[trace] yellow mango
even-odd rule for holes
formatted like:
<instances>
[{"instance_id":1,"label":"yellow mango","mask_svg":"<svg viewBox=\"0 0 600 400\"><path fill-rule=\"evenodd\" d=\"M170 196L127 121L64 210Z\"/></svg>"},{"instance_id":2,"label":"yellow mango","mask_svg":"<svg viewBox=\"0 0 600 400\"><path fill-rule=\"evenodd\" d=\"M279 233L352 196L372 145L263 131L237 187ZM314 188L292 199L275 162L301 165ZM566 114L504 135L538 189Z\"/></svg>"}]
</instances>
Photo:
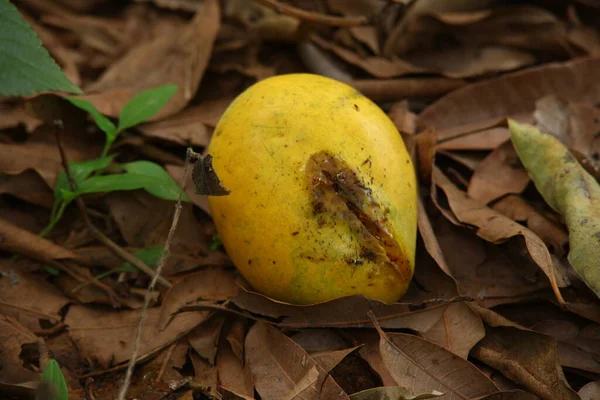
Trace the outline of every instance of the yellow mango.
<instances>
[{"instance_id":1,"label":"yellow mango","mask_svg":"<svg viewBox=\"0 0 600 400\"><path fill-rule=\"evenodd\" d=\"M208 151L212 156L215 171L231 195L208 198L218 232L226 250L236 267L256 290L274 299L297 304L311 304L345 296L358 294L386 302L394 302L404 295L414 272L417 220L417 185L414 169L402 139L394 125L378 106L351 87L332 79L310 74L290 74L268 78L253 85L238 96L227 109L215 129Z\"/></svg>"}]
</instances>

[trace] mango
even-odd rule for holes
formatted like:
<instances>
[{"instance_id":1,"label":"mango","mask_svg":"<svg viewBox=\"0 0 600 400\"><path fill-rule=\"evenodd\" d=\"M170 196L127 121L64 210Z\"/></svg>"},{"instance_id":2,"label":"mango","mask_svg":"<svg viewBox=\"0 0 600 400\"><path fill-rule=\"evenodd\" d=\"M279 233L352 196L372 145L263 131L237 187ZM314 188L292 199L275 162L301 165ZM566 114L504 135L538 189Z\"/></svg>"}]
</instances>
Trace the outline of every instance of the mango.
<instances>
[{"instance_id":1,"label":"mango","mask_svg":"<svg viewBox=\"0 0 600 400\"><path fill-rule=\"evenodd\" d=\"M350 86L328 78L310 74L288 74L265 79L248 88L231 103L215 128L208 151L213 157L213 167L225 187L232 191L228 196L208 198L217 230L228 254L237 268L254 289L274 299L295 304L312 304L350 295L361 295L388 303L396 301L405 294L414 272L417 221L417 183L413 165L400 135L392 122L379 107Z\"/></svg>"}]
</instances>

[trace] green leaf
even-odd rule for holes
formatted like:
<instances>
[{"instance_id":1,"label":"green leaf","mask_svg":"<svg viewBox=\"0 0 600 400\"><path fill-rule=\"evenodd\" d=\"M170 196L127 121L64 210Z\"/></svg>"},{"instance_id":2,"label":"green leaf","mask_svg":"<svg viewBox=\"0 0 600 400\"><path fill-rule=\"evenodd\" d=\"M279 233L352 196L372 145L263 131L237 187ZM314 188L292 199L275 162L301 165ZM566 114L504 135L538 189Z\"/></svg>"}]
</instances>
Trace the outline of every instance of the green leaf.
<instances>
[{"instance_id":1,"label":"green leaf","mask_svg":"<svg viewBox=\"0 0 600 400\"><path fill-rule=\"evenodd\" d=\"M67 98L67 100L77 107L89 113L92 117L97 126L105 133L109 140L113 141L117 134L117 129L113 122L109 119L100 113L96 107L90 101L72 97Z\"/></svg>"},{"instance_id":2,"label":"green leaf","mask_svg":"<svg viewBox=\"0 0 600 400\"><path fill-rule=\"evenodd\" d=\"M28 95L40 92L57 90L78 93L82 93L81 89L71 83L64 74L58 65L43 46L37 34L22 17L15 6L7 0L0 0L0 94L6 96L15 96Z\"/></svg>"},{"instance_id":3,"label":"green leaf","mask_svg":"<svg viewBox=\"0 0 600 400\"><path fill-rule=\"evenodd\" d=\"M129 101L122 109L119 117L118 132L122 131L136 125L149 119L153 116L168 102L178 89L178 85L168 85L147 90L138 94Z\"/></svg>"},{"instance_id":4,"label":"green leaf","mask_svg":"<svg viewBox=\"0 0 600 400\"><path fill-rule=\"evenodd\" d=\"M101 176L94 176L87 179L78 186L78 193L94 193L127 190L143 189L157 197L168 200L177 200L179 196L180 188L179 186L160 165L147 161L137 161L121 165L127 171L126 173ZM182 199L188 201L189 199L185 193L183 193Z\"/></svg>"},{"instance_id":5,"label":"green leaf","mask_svg":"<svg viewBox=\"0 0 600 400\"><path fill-rule=\"evenodd\" d=\"M68 400L68 388L64 377L57 362L53 359L51 359L46 366L42 375L42 381L50 385L52 395L51 395L50 399L55 400ZM36 397L37 400L41 400L37 395Z\"/></svg>"},{"instance_id":6,"label":"green leaf","mask_svg":"<svg viewBox=\"0 0 600 400\"><path fill-rule=\"evenodd\" d=\"M551 135L544 134L532 125L522 124L509 120L509 125L512 141L521 161L541 194L549 205L563 216L569 232L570 251L568 257L571 264L590 288L600 297L600 184L579 163L576 159L560 141Z\"/></svg>"},{"instance_id":7,"label":"green leaf","mask_svg":"<svg viewBox=\"0 0 600 400\"><path fill-rule=\"evenodd\" d=\"M148 266L154 270L157 266L163 252L164 246L153 246L141 249L133 254L142 261ZM137 268L128 262L124 262L119 269L119 272L134 272L138 270Z\"/></svg>"},{"instance_id":8,"label":"green leaf","mask_svg":"<svg viewBox=\"0 0 600 400\"><path fill-rule=\"evenodd\" d=\"M94 172L107 167L113 160L112 156L107 156L96 159L82 162L73 162L69 163L69 169L77 187ZM54 189L54 195L56 199L67 200L69 201L76 197L72 191L68 179L64 170L59 173Z\"/></svg>"}]
</instances>

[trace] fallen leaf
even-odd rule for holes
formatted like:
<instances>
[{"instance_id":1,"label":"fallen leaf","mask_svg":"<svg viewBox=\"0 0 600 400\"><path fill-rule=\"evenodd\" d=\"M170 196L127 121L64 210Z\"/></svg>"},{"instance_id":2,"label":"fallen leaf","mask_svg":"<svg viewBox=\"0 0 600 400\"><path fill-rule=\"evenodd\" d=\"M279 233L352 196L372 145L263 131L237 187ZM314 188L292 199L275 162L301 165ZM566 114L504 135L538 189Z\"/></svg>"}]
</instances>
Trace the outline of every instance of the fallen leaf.
<instances>
[{"instance_id":1,"label":"fallen leaf","mask_svg":"<svg viewBox=\"0 0 600 400\"><path fill-rule=\"evenodd\" d=\"M32 170L25 170L24 172L14 175L5 175L0 178L0 194L8 194L33 204L43 207L47 209L51 209L54 200L52 190L39 174Z\"/></svg>"},{"instance_id":2,"label":"fallen leaf","mask_svg":"<svg viewBox=\"0 0 600 400\"><path fill-rule=\"evenodd\" d=\"M223 316L216 315L197 327L189 333L186 337L191 347L204 359L208 361L210 365L214 365L217 352L217 347L222 328L225 320Z\"/></svg>"},{"instance_id":3,"label":"fallen leaf","mask_svg":"<svg viewBox=\"0 0 600 400\"><path fill-rule=\"evenodd\" d=\"M257 293L241 290L238 296L230 301L237 306L252 313L280 319L277 326L297 329L304 328L337 327L369 327L368 311L372 310L378 318L382 326L391 329L406 328L421 332L426 332L439 320L450 303L449 299L416 306L411 304L401 303L386 304L359 296L352 296L307 306L300 306L275 301Z\"/></svg>"},{"instance_id":4,"label":"fallen leaf","mask_svg":"<svg viewBox=\"0 0 600 400\"><path fill-rule=\"evenodd\" d=\"M513 121L509 121L513 142L521 160L532 178L537 188L551 207L562 214L569 230L570 248L568 257L572 266L581 276L586 283L596 294L600 296L600 278L597 267L600 256L599 236L600 232L600 186L596 180L586 172L562 144L554 137L542 134L538 129L531 126L519 124Z\"/></svg>"},{"instance_id":5,"label":"fallen leaf","mask_svg":"<svg viewBox=\"0 0 600 400\"><path fill-rule=\"evenodd\" d=\"M71 301L42 277L26 271L22 262L18 263L3 261L0 265L0 314L14 318L21 324L34 331L41 329L43 325L42 321L55 324L61 321L60 311Z\"/></svg>"},{"instance_id":6,"label":"fallen leaf","mask_svg":"<svg viewBox=\"0 0 600 400\"><path fill-rule=\"evenodd\" d=\"M249 363L256 389L262 398L274 398L283 399L300 398L304 399L335 398L347 399L349 398L339 386L317 362L297 344L278 330L258 321L250 330L246 338L246 362Z\"/></svg>"},{"instance_id":7,"label":"fallen leaf","mask_svg":"<svg viewBox=\"0 0 600 400\"><path fill-rule=\"evenodd\" d=\"M163 330L168 327L172 320L176 318L175 313L181 308L197 300L222 301L237 295L239 287L235 284L233 272L218 268L209 268L196 272L192 273L180 278L169 290L165 296L161 306L158 329Z\"/></svg>"},{"instance_id":8,"label":"fallen leaf","mask_svg":"<svg viewBox=\"0 0 600 400\"><path fill-rule=\"evenodd\" d=\"M136 330L140 320L140 311L117 311L93 308L88 306L74 305L70 308L64 322L69 328L70 335L82 356L91 363L103 369L128 361L131 357ZM138 355L138 363L182 337L208 317L208 312L187 313L176 316L166 329L160 331L157 327L160 315L160 310L156 308L151 308L144 323Z\"/></svg>"},{"instance_id":9,"label":"fallen leaf","mask_svg":"<svg viewBox=\"0 0 600 400\"><path fill-rule=\"evenodd\" d=\"M429 331L422 333L425 338L466 359L472 347L485 336L485 330L480 318L470 307L467 303L452 303L445 311L442 317Z\"/></svg>"},{"instance_id":10,"label":"fallen leaf","mask_svg":"<svg viewBox=\"0 0 600 400\"><path fill-rule=\"evenodd\" d=\"M389 386L387 387L380 387L368 389L351 395L350 398L354 400L421 400L435 398L443 396L443 393L435 391L428 393L414 395L411 390L400 386Z\"/></svg>"},{"instance_id":11,"label":"fallen leaf","mask_svg":"<svg viewBox=\"0 0 600 400\"><path fill-rule=\"evenodd\" d=\"M220 24L220 12L219 1L209 0L203 3L203 7L198 10L194 18L183 29L175 29L135 48L128 52L125 57L110 66L98 81L86 88L88 94L80 97L93 103L102 114L117 117L124 105L135 95L143 91L169 83L179 85L179 90L152 120L157 120L181 111L192 99L204 74ZM148 69L148 64L153 67ZM145 71L144 75L139 73Z\"/></svg>"},{"instance_id":12,"label":"fallen leaf","mask_svg":"<svg viewBox=\"0 0 600 400\"><path fill-rule=\"evenodd\" d=\"M468 195L472 198L481 202L487 204L507 194L519 194L526 188L529 182L529 176L520 163L519 159L512 145L512 141L506 141L489 154L477 167L471 177L468 189Z\"/></svg>"},{"instance_id":13,"label":"fallen leaf","mask_svg":"<svg viewBox=\"0 0 600 400\"><path fill-rule=\"evenodd\" d=\"M442 189L446 195L451 209L461 223L477 228L476 232L478 236L492 243L501 243L515 236L523 237L528 252L532 259L548 277L558 299L562 299L557 285L565 285L566 279L560 275L561 271L556 268L553 263L547 248L541 239L530 230L472 199L465 193L457 189L452 182L438 169L434 169L434 183Z\"/></svg>"},{"instance_id":14,"label":"fallen leaf","mask_svg":"<svg viewBox=\"0 0 600 400\"><path fill-rule=\"evenodd\" d=\"M38 342L38 338L31 331L21 324L15 319L4 315L0 315L0 339L2 342L2 347L0 350L0 359L13 363L20 366L22 362L20 356L23 350L22 346L33 343L35 344Z\"/></svg>"},{"instance_id":15,"label":"fallen leaf","mask_svg":"<svg viewBox=\"0 0 600 400\"><path fill-rule=\"evenodd\" d=\"M452 150L471 151L494 150L503 143L510 139L510 131L505 127L493 127L473 132L461 133L460 135L456 135L449 130L444 139L441 139L437 146L437 150Z\"/></svg>"},{"instance_id":16,"label":"fallen leaf","mask_svg":"<svg viewBox=\"0 0 600 400\"><path fill-rule=\"evenodd\" d=\"M356 343L362 344L358 351L360 355L380 378L383 386L396 386L396 382L392 376L384 363L379 350L379 346L380 338L378 333L373 330L366 330L362 329L358 331L352 331L352 336L356 341Z\"/></svg>"},{"instance_id":17,"label":"fallen leaf","mask_svg":"<svg viewBox=\"0 0 600 400\"><path fill-rule=\"evenodd\" d=\"M35 397L40 378L39 374L32 371L21 366L21 362L13 363L6 359L0 358L0 392L9 396L14 396L24 398L31 398Z\"/></svg>"},{"instance_id":18,"label":"fallen leaf","mask_svg":"<svg viewBox=\"0 0 600 400\"><path fill-rule=\"evenodd\" d=\"M444 255L434 231L428 215L424 207L423 199L421 194L418 195L418 210L417 214L418 220L418 228L421 238L423 239L424 245L427 251L435 261L442 271L452 278L453 276L451 271L446 262Z\"/></svg>"},{"instance_id":19,"label":"fallen leaf","mask_svg":"<svg viewBox=\"0 0 600 400\"><path fill-rule=\"evenodd\" d=\"M313 329L304 329L290 337L307 352L310 354L342 350L348 348L348 344L346 340L336 332L334 330L321 328Z\"/></svg>"},{"instance_id":20,"label":"fallen leaf","mask_svg":"<svg viewBox=\"0 0 600 400\"><path fill-rule=\"evenodd\" d=\"M596 83L598 81L600 57L592 57L563 63L547 64L486 81L472 84L456 90L432 104L419 115L418 124L422 126L436 126L439 138L445 138L448 131L452 133L478 130L490 127L507 117L521 116L519 121L524 122L532 119L531 114L535 109L535 101L547 95L553 95L569 100L595 103L599 96Z\"/></svg>"},{"instance_id":21,"label":"fallen leaf","mask_svg":"<svg viewBox=\"0 0 600 400\"><path fill-rule=\"evenodd\" d=\"M559 365L556 341L549 336L531 332L511 327L500 327L486 328L486 336L475 347L472 352L473 357L499 370L507 377L522 384L534 393L542 398L552 400L578 399L577 395L569 386Z\"/></svg>"},{"instance_id":22,"label":"fallen leaf","mask_svg":"<svg viewBox=\"0 0 600 400\"><path fill-rule=\"evenodd\" d=\"M593 151L593 146L597 133L600 128L600 110L593 105L589 104L577 103L573 101L565 101L553 95L549 95L539 99L536 103L536 109L533 115L540 130L546 133L554 136L562 142L565 146L582 154L588 157Z\"/></svg>"},{"instance_id":23,"label":"fallen leaf","mask_svg":"<svg viewBox=\"0 0 600 400\"><path fill-rule=\"evenodd\" d=\"M226 341L220 341L216 363L218 371L219 386L223 389L243 399L254 399L254 387L253 378L249 364L244 362L243 358L238 358L233 351L230 343Z\"/></svg>"},{"instance_id":24,"label":"fallen leaf","mask_svg":"<svg viewBox=\"0 0 600 400\"><path fill-rule=\"evenodd\" d=\"M503 215L526 226L542 239L547 245L553 254L560 256L564 255L568 242L568 234L559 226L525 201L522 197L510 195L505 197L494 204L492 208Z\"/></svg>"},{"instance_id":25,"label":"fallen leaf","mask_svg":"<svg viewBox=\"0 0 600 400\"><path fill-rule=\"evenodd\" d=\"M411 388L413 392L420 393L438 391L442 393L449 399L470 399L493 393L498 391L494 384L473 365L466 360L433 343L416 336L398 333L386 333L377 325L375 325L381 337L380 342L380 353L385 364L398 385Z\"/></svg>"},{"instance_id":26,"label":"fallen leaf","mask_svg":"<svg viewBox=\"0 0 600 400\"><path fill-rule=\"evenodd\" d=\"M349 348L341 350L337 350L321 352L311 354L311 356L324 370L329 372L333 370L343 360L349 355L357 350L360 346Z\"/></svg>"},{"instance_id":27,"label":"fallen leaf","mask_svg":"<svg viewBox=\"0 0 600 400\"><path fill-rule=\"evenodd\" d=\"M596 399L600 397L600 381L593 381L585 385L580 389L578 393L581 398L581 400L592 400Z\"/></svg>"},{"instance_id":28,"label":"fallen leaf","mask_svg":"<svg viewBox=\"0 0 600 400\"><path fill-rule=\"evenodd\" d=\"M220 399L221 395L218 391L218 370L216 366L212 366L205 360L195 353L192 353L190 356L194 370L195 378L190 383L190 387L205 395L210 399Z\"/></svg>"}]
</instances>

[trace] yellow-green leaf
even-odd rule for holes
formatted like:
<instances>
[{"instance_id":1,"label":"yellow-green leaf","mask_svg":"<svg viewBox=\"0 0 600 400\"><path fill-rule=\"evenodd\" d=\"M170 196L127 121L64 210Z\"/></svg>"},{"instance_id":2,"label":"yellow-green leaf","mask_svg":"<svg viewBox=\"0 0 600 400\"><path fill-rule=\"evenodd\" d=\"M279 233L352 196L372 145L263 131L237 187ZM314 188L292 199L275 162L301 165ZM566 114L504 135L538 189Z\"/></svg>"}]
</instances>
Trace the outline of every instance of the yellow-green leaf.
<instances>
[{"instance_id":1,"label":"yellow-green leaf","mask_svg":"<svg viewBox=\"0 0 600 400\"><path fill-rule=\"evenodd\" d=\"M600 184L579 163L563 144L553 136L543 133L532 125L522 124L509 120L512 141L521 161L541 194L549 205L563 216L569 232L570 251L568 257L571 264L590 288L600 297Z\"/></svg>"}]
</instances>

